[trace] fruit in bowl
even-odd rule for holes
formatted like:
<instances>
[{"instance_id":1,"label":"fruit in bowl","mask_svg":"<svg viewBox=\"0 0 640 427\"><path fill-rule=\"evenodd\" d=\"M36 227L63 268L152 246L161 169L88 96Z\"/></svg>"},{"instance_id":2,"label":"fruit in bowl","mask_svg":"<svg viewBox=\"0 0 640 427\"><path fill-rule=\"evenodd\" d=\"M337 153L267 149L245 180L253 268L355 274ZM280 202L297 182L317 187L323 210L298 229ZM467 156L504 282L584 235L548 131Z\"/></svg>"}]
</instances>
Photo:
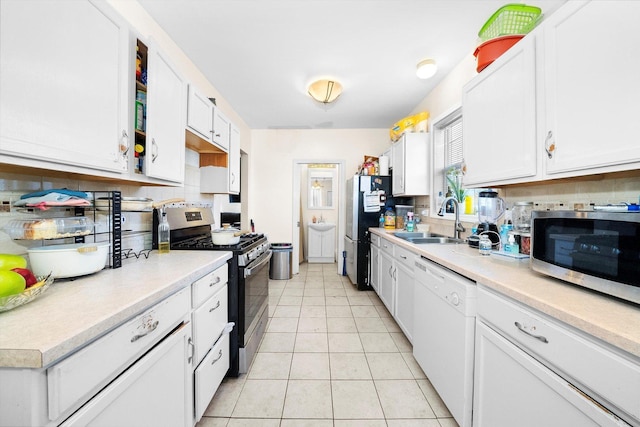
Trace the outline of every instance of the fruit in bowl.
<instances>
[{"instance_id":1,"label":"fruit in bowl","mask_svg":"<svg viewBox=\"0 0 640 427\"><path fill-rule=\"evenodd\" d=\"M7 254L0 254L0 297L21 293L25 290L35 285L40 281L38 279L31 270L27 269L27 262L25 258L19 255Z\"/></svg>"},{"instance_id":2,"label":"fruit in bowl","mask_svg":"<svg viewBox=\"0 0 640 427\"><path fill-rule=\"evenodd\" d=\"M0 254L0 270L10 270L14 268L27 268L27 262L25 258L19 255L9 254Z\"/></svg>"},{"instance_id":3,"label":"fruit in bowl","mask_svg":"<svg viewBox=\"0 0 640 427\"><path fill-rule=\"evenodd\" d=\"M10 270L23 276L26 282L26 288L29 288L37 283L38 281L37 277L34 275L32 271L26 268L14 268Z\"/></svg>"},{"instance_id":4,"label":"fruit in bowl","mask_svg":"<svg viewBox=\"0 0 640 427\"><path fill-rule=\"evenodd\" d=\"M2 297L20 293L24 291L26 287L26 281L24 277L20 274L16 272L9 270L0 270L0 297Z\"/></svg>"}]
</instances>

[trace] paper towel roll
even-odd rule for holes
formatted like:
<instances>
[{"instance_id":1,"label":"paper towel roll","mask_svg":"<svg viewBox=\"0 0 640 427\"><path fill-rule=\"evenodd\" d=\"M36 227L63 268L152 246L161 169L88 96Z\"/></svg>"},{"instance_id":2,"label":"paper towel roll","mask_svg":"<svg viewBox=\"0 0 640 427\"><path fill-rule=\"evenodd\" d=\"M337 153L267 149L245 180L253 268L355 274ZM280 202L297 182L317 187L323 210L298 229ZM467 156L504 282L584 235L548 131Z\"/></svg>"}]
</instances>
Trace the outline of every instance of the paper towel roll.
<instances>
[{"instance_id":1,"label":"paper towel roll","mask_svg":"<svg viewBox=\"0 0 640 427\"><path fill-rule=\"evenodd\" d=\"M379 175L389 175L389 164L390 158L387 156L380 156L378 160L379 162Z\"/></svg>"}]
</instances>

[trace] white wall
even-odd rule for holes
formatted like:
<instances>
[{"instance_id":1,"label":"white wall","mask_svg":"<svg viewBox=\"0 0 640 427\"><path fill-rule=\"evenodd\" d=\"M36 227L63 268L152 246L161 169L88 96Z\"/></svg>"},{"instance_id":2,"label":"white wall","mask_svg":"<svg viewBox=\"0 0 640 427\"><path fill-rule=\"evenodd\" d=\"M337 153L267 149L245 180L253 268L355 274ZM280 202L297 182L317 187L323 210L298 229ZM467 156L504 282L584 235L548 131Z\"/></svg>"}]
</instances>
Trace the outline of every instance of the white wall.
<instances>
[{"instance_id":1,"label":"white wall","mask_svg":"<svg viewBox=\"0 0 640 427\"><path fill-rule=\"evenodd\" d=\"M249 180L249 217L253 219L256 225L256 231L267 233L271 242L292 242L293 187L293 160L333 160L345 162L345 177L355 174L359 165L367 155L378 155L389 147L388 129L366 129L324 130L252 130L251 152L249 168L251 172ZM346 182L338 182L342 189Z\"/></svg>"}]
</instances>

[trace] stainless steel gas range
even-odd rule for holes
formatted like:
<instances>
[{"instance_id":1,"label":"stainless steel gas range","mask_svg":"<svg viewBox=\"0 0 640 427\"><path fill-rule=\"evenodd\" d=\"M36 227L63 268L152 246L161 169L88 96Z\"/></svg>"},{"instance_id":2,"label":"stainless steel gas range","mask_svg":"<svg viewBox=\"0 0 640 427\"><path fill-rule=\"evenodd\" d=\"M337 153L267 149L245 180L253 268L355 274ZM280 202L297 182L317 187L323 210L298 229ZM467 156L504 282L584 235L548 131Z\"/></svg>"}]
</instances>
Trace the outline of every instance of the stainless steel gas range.
<instances>
[{"instance_id":1,"label":"stainless steel gas range","mask_svg":"<svg viewBox=\"0 0 640 427\"><path fill-rule=\"evenodd\" d=\"M269 261L272 255L267 238L263 234L249 233L241 235L239 243L232 245L214 245L211 238L211 232L214 220L211 208L185 205L165 207L166 216L170 226L170 234L171 250L196 250L229 251L234 254L228 262L229 279L228 286L228 304L229 322L235 322L235 326L230 335L230 367L227 375L236 377L241 373L246 373L254 356L266 328L268 312ZM153 248L157 248L158 211L154 211L153 232Z\"/></svg>"}]
</instances>

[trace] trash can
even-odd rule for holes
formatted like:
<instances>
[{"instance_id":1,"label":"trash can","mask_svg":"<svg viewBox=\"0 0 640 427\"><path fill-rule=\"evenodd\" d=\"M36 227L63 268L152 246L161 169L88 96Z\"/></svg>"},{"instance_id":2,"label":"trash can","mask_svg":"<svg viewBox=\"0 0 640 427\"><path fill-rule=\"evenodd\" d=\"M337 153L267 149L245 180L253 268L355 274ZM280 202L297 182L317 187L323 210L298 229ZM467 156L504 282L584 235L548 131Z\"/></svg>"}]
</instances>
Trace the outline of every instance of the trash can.
<instances>
[{"instance_id":1,"label":"trash can","mask_svg":"<svg viewBox=\"0 0 640 427\"><path fill-rule=\"evenodd\" d=\"M272 257L270 261L270 269L269 278L275 280L287 280L292 278L292 243L274 243L270 245L272 252Z\"/></svg>"}]
</instances>

